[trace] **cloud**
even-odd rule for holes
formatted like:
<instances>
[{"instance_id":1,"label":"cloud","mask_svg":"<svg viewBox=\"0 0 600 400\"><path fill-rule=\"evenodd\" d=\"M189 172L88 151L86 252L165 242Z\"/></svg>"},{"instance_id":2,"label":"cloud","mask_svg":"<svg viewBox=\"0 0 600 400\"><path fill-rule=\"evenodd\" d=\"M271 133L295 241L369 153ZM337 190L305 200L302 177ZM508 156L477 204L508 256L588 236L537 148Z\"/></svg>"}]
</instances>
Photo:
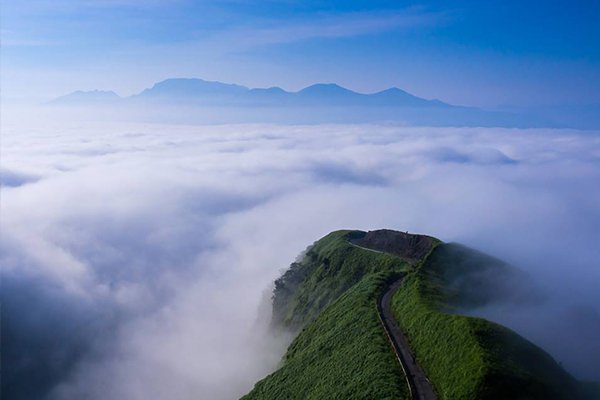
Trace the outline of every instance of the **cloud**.
<instances>
[{"instance_id":1,"label":"cloud","mask_svg":"<svg viewBox=\"0 0 600 400\"><path fill-rule=\"evenodd\" d=\"M475 247L520 266L546 291L560 300L560 315L577 315L577 321L594 331L599 302L597 289L600 279L596 261L600 256L595 240L600 224L600 189L589 183L600 181L600 141L595 134L564 130L525 130L470 128L419 128L372 125L232 125L210 126L60 121L32 126L11 125L3 130L3 164L7 171L24 171L38 180L2 188L2 234L0 241L3 282L3 317L4 365L12 366L3 377L4 390L16 398L66 399L81 398L230 399L247 392L254 382L276 367L287 340L266 335L267 307L264 302L274 278L309 244L333 229L386 227L426 233ZM574 340L549 340L546 327L551 327L553 337L586 339L566 323L535 318L536 324L523 324L526 318L506 318L504 322L541 344L581 378L600 378ZM583 349L598 359L597 347ZM41 384L30 389L32 376ZM558 310L555 303L543 310Z\"/></svg>"},{"instance_id":2,"label":"cloud","mask_svg":"<svg viewBox=\"0 0 600 400\"><path fill-rule=\"evenodd\" d=\"M499 165L504 164L512 164L517 162L516 160L512 159L498 149L492 148L475 148L470 150L466 153L451 147L440 147L436 148L432 148L430 153L432 158L438 161L452 163L485 164L495 164Z\"/></svg>"},{"instance_id":3,"label":"cloud","mask_svg":"<svg viewBox=\"0 0 600 400\"><path fill-rule=\"evenodd\" d=\"M283 24L273 21L251 28L246 28L230 31L229 34L241 40L247 45L256 45L279 44L323 38L328 39L342 38L374 34L399 29L410 29L427 26L434 25L442 19L442 14L426 13L412 9L406 10L385 12L359 12L329 15L323 15L307 20L295 20L287 21Z\"/></svg>"},{"instance_id":4,"label":"cloud","mask_svg":"<svg viewBox=\"0 0 600 400\"><path fill-rule=\"evenodd\" d=\"M274 45L281 45L318 39L335 39L348 38L399 30L409 30L434 26L444 22L447 18L446 14L425 11L416 7L400 10L389 10L385 12L362 11L364 12L323 13L300 19L254 19L248 23L240 22L239 26L227 27L203 36L196 41L197 46L228 52L245 51L258 47Z\"/></svg>"},{"instance_id":5,"label":"cloud","mask_svg":"<svg viewBox=\"0 0 600 400\"><path fill-rule=\"evenodd\" d=\"M21 186L28 183L37 181L39 179L26 173L22 173L5 169L1 169L0 172L0 186L9 187L16 187Z\"/></svg>"}]
</instances>

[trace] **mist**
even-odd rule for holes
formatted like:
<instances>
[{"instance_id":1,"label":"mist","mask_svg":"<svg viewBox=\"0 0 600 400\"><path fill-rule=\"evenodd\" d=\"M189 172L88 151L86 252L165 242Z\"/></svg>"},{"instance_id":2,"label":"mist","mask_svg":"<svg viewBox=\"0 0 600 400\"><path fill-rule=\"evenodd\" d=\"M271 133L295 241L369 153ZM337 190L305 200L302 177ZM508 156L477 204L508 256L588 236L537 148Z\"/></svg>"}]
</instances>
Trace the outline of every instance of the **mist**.
<instances>
[{"instance_id":1,"label":"mist","mask_svg":"<svg viewBox=\"0 0 600 400\"><path fill-rule=\"evenodd\" d=\"M475 312L502 322L543 347L579 379L600 379L600 349L594 341L600 334L600 270L597 263L600 258L600 132L556 129L409 127L392 124L322 124L306 125L258 124L198 125L186 120L154 122L102 122L102 118L58 119L51 114L2 120L0 228L1 232L3 365L3 389L15 394L10 398L71 399L232 399L248 392L256 381L275 369L290 338L275 337L267 330L271 284L305 247L332 230L388 228L427 234L476 248L522 268L545 294L543 301L514 311L492 306ZM40 384L26 389L33 378Z\"/></svg>"}]
</instances>

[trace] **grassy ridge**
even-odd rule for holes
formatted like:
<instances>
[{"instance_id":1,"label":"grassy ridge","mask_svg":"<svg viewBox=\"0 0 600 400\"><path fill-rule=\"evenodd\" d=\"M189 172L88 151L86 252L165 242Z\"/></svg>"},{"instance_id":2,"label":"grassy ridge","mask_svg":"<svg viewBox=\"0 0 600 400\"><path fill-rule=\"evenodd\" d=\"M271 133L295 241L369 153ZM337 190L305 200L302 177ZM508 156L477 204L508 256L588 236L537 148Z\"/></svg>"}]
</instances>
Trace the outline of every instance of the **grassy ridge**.
<instances>
[{"instance_id":1,"label":"grassy ridge","mask_svg":"<svg viewBox=\"0 0 600 400\"><path fill-rule=\"evenodd\" d=\"M254 389L242 399L328 399L332 398L355 399L408 399L408 390L400 368L388 342L378 318L375 302L387 279L405 271L408 265L395 256L366 251L350 245L348 240L358 233L354 231L337 231L326 236L309 248L301 261L293 264L276 283L273 299L273 322L277 327L297 331L304 327L287 350L281 368L256 384Z\"/></svg>"},{"instance_id":2,"label":"grassy ridge","mask_svg":"<svg viewBox=\"0 0 600 400\"><path fill-rule=\"evenodd\" d=\"M242 400L263 399L312 399L316 400L329 399L409 399L408 391L401 370L386 338L378 317L375 305L377 295L386 281L386 273L370 273L348 290L321 313L315 321L309 324L300 333L290 346L281 368L256 384L254 389Z\"/></svg>"},{"instance_id":3,"label":"grassy ridge","mask_svg":"<svg viewBox=\"0 0 600 400\"><path fill-rule=\"evenodd\" d=\"M466 257L465 249L443 244L437 247L417 272L411 274L393 298L393 308L395 316L409 338L414 352L442 399L457 400L466 399L571 399L580 397L577 382L567 373L546 353L530 342L506 328L483 319L451 314L442 311L455 308L460 295L455 289L449 290L447 270L453 270L453 266ZM455 267L465 273L465 262Z\"/></svg>"},{"instance_id":4,"label":"grassy ridge","mask_svg":"<svg viewBox=\"0 0 600 400\"><path fill-rule=\"evenodd\" d=\"M420 363L438 393L442 399L475 399L478 387L483 377L483 353L474 337L468 332L470 328L468 321L464 318L456 316L440 314L431 309L420 295L419 281L415 275L405 279L403 287L394 295L392 306L395 317L411 342L411 346L416 355L416 360Z\"/></svg>"},{"instance_id":5,"label":"grassy ridge","mask_svg":"<svg viewBox=\"0 0 600 400\"><path fill-rule=\"evenodd\" d=\"M395 256L388 254L367 251L351 245L347 240L365 233L356 231L337 231L329 234L317 242L307 250L302 260L293 264L275 283L275 288L273 298L273 320L275 324L296 331L315 319L319 313L352 286L357 283L368 274L376 272L399 272L408 270L408 264Z\"/></svg>"},{"instance_id":6,"label":"grassy ridge","mask_svg":"<svg viewBox=\"0 0 600 400\"><path fill-rule=\"evenodd\" d=\"M411 267L398 257L359 248L350 244L348 240L365 234L358 231L336 231L312 245L301 260L293 264L276 283L273 300L273 324L299 333L289 348L279 369L256 384L254 389L242 399L400 399L409 398L404 378L378 319L375 302L388 281L401 274L407 274L403 285L393 298L392 307L397 320L409 339L417 360L425 370L441 400L562 399L596 399L600 387L593 382L586 385L585 390L545 352L510 330L487 320L453 314L465 306L480 306L516 293L523 276L498 260L458 245L439 244L417 268Z\"/></svg>"}]
</instances>

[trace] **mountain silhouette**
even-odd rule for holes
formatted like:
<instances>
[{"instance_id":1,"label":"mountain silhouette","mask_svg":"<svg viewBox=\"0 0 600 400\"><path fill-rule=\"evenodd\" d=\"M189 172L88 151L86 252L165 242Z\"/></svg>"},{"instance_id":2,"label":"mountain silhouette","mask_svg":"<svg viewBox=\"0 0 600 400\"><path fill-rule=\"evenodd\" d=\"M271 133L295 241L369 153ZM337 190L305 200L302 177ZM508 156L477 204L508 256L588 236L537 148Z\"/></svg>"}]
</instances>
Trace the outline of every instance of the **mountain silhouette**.
<instances>
[{"instance_id":1,"label":"mountain silhouette","mask_svg":"<svg viewBox=\"0 0 600 400\"><path fill-rule=\"evenodd\" d=\"M355 106L366 107L373 106L396 107L453 107L438 100L427 100L410 94L398 88L392 88L372 94L365 94L356 92L333 83L317 83L296 92L290 92L278 87L264 88L250 88L238 85L192 78L174 78L159 82L137 94L123 99L137 102L200 103L206 105L259 106L301 106L305 107L318 106ZM86 92L78 91L57 99L53 103L74 103L107 102L122 100L115 92L94 91Z\"/></svg>"},{"instance_id":2,"label":"mountain silhouette","mask_svg":"<svg viewBox=\"0 0 600 400\"><path fill-rule=\"evenodd\" d=\"M550 112L535 112L528 110L487 111L474 107L452 105L436 99L427 99L416 96L396 87L392 87L375 93L360 93L333 83L318 83L294 92L285 90L279 87L259 88L193 78L174 78L161 81L135 95L122 97L111 91L77 91L54 100L49 104L64 106L95 106L99 105L121 111L133 111L136 118L149 118L153 120L171 120L175 118L206 123L244 123L249 122L304 123L345 123L390 122L419 126L542 127L560 127L591 128L600 124L596 119L588 117L598 108L583 112L561 112L557 109ZM581 115L586 116L583 120L592 122L583 125Z\"/></svg>"},{"instance_id":3,"label":"mountain silhouette","mask_svg":"<svg viewBox=\"0 0 600 400\"><path fill-rule=\"evenodd\" d=\"M93 90L91 91L76 91L61 97L55 99L50 102L51 104L64 105L81 105L104 104L109 104L119 102L122 98L112 91Z\"/></svg>"}]
</instances>

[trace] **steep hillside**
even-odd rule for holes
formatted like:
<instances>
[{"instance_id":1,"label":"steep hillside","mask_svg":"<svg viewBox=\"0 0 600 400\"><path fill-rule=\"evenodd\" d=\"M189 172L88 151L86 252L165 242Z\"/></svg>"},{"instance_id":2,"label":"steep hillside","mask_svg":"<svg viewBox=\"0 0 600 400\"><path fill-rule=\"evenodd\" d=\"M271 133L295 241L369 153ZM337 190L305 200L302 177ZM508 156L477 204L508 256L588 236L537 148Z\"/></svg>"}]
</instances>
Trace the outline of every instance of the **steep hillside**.
<instances>
[{"instance_id":1,"label":"steep hillside","mask_svg":"<svg viewBox=\"0 0 600 400\"><path fill-rule=\"evenodd\" d=\"M243 398L244 400L259 399L409 399L407 386L401 371L385 337L375 307L375 301L377 294L386 283L386 273L370 273L349 289L328 307L311 323L304 328L289 347L280 369L258 383L252 392Z\"/></svg>"},{"instance_id":2,"label":"steep hillside","mask_svg":"<svg viewBox=\"0 0 600 400\"><path fill-rule=\"evenodd\" d=\"M281 368L260 382L244 399L293 399L360 398L401 399L408 398L408 391L402 373L383 333L374 300L390 278L407 270L408 264L397 257L386 254L366 251L350 244L349 240L357 237L357 232L339 231L330 234L310 247L301 261L294 263L277 282L273 298L273 322L277 327L297 331L302 329L288 349Z\"/></svg>"},{"instance_id":3,"label":"steep hillside","mask_svg":"<svg viewBox=\"0 0 600 400\"><path fill-rule=\"evenodd\" d=\"M408 340L415 362L421 365L435 389L439 399L572 399L593 398L594 384L586 384L587 397L579 383L559 366L547 353L510 330L484 319L461 316L457 312L470 306L508 300L516 293L523 296L526 291L518 290L526 276L500 261L459 245L444 244L432 237L385 230L371 232L351 231L333 232L309 247L300 261L295 263L276 281L273 299L273 328L299 332L286 353L279 369L259 382L244 399L321 399L328 398L361 399L410 398L410 392L378 316L377 301L393 280L403 279L393 298L392 307L395 318Z\"/></svg>"},{"instance_id":4,"label":"steep hillside","mask_svg":"<svg viewBox=\"0 0 600 400\"><path fill-rule=\"evenodd\" d=\"M407 334L417 358L436 388L440 399L566 399L579 397L577 381L567 373L544 351L510 330L487 320L463 316L444 312L467 306L503 299L507 279L514 279L520 275L509 270L507 266L499 261L464 247L452 244L442 244L435 249L422 266L405 280L403 288L395 294L393 305L396 319Z\"/></svg>"},{"instance_id":5,"label":"steep hillside","mask_svg":"<svg viewBox=\"0 0 600 400\"><path fill-rule=\"evenodd\" d=\"M368 275L374 273L386 273L408 271L413 258L409 260L377 250L373 251L365 250L363 240L368 237L365 232L355 231L337 231L326 236L307 249L306 253L300 262L294 263L289 268L275 283L275 288L273 296L273 321L276 325L292 330L297 330L317 317L320 312L348 289ZM421 236L431 241L430 247L436 239Z\"/></svg>"}]
</instances>

